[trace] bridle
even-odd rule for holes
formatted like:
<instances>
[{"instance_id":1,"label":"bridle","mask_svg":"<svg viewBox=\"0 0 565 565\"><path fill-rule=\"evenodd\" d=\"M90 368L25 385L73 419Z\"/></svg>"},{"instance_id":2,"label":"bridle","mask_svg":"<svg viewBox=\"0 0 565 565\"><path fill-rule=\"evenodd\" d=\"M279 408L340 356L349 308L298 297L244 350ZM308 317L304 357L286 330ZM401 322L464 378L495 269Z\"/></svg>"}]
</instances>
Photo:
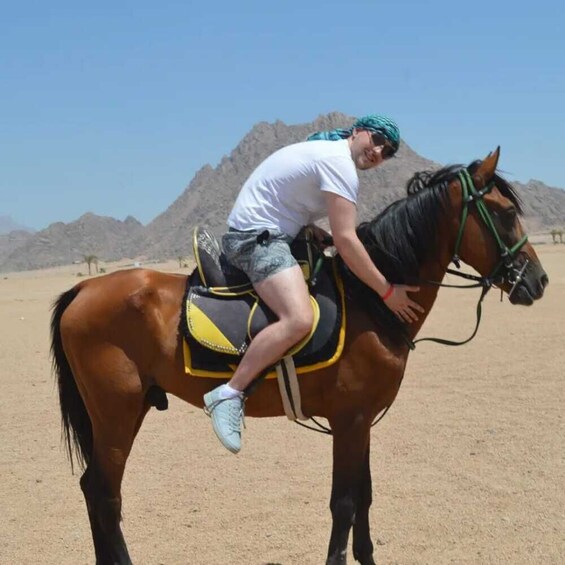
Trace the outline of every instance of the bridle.
<instances>
[{"instance_id":1,"label":"bridle","mask_svg":"<svg viewBox=\"0 0 565 565\"><path fill-rule=\"evenodd\" d=\"M528 241L528 236L524 235L514 246L508 248L500 236L496 228L490 212L483 200L484 196L492 191L495 185L493 180L481 190L477 190L470 174L467 170L463 170L458 175L462 187L463 197L463 205L460 225L457 237L454 255L452 260L457 267L460 268L460 263L459 252L466 222L469 215L469 207L474 202L481 218L495 239L499 249L500 255L500 260L487 279L495 280L500 270L504 268L506 272L502 278L502 282L506 281L514 285L518 281L519 271L514 264L514 260L523 246Z\"/></svg>"},{"instance_id":2,"label":"bridle","mask_svg":"<svg viewBox=\"0 0 565 565\"><path fill-rule=\"evenodd\" d=\"M491 214L483 199L485 195L490 193L496 185L493 180L480 190L476 188L473 180L468 170L462 169L458 175L462 190L462 207L461 218L452 261L459 270L461 265L459 254L464 231L469 214L470 205L474 204L482 221L495 239L499 252L499 261L487 277L477 276L448 268L446 272L465 279L475 281L472 285L454 285L441 283L436 281L420 280L416 283L453 288L472 288L483 287L477 306L477 320L475 328L471 336L463 341L453 341L440 338L421 338L414 341L407 339L410 349L415 349L416 342L429 341L452 346L466 344L474 338L478 330L482 311L482 301L490 289L494 286L500 286L506 282L512 285L508 295L510 297L520 282L529 262L527 258L521 266L516 263L516 259L522 248L529 238L525 234L516 244L509 248L505 243L498 232Z\"/></svg>"}]
</instances>

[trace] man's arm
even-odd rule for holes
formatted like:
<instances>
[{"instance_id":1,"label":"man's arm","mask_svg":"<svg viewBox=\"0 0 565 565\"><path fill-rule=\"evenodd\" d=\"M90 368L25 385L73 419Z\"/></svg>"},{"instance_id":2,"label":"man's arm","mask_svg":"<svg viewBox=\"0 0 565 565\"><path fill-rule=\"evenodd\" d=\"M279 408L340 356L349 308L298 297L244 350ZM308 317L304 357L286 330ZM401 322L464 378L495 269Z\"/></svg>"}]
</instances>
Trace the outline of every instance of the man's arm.
<instances>
[{"instance_id":1,"label":"man's arm","mask_svg":"<svg viewBox=\"0 0 565 565\"><path fill-rule=\"evenodd\" d=\"M409 322L417 319L416 312L423 312L422 307L407 297L407 291L416 292L420 288L401 285L395 285L391 293L391 285L375 265L357 235L356 230L357 209L354 203L334 193L324 192L334 244L338 252L350 270L362 281L385 299L385 304L402 319Z\"/></svg>"}]
</instances>

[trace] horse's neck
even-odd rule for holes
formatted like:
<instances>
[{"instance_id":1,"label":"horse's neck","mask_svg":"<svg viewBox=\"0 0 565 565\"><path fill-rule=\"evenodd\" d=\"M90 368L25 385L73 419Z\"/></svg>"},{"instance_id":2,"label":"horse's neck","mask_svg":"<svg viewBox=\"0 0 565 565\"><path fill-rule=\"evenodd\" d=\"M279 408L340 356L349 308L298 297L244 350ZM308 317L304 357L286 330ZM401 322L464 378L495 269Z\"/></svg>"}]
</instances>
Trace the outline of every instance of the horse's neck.
<instances>
[{"instance_id":1,"label":"horse's neck","mask_svg":"<svg viewBox=\"0 0 565 565\"><path fill-rule=\"evenodd\" d=\"M431 310L437 297L439 287L435 285L423 283L419 285L420 290L416 293L409 294L410 297L424 308L424 313L418 313L418 320L409 325L409 332L411 339L416 336ZM439 261L422 266L419 273L419 279L422 281L432 281L441 283L446 273L448 263L445 261Z\"/></svg>"},{"instance_id":2,"label":"horse's neck","mask_svg":"<svg viewBox=\"0 0 565 565\"><path fill-rule=\"evenodd\" d=\"M449 217L444 220L439 222L439 232L437 235L437 245L434 258L421 265L418 274L419 281L432 281L436 283L441 283L445 275L453 255L452 249L454 244L446 227L449 223ZM436 300L439 288L436 284L425 284L424 282L419 285L420 291L409 296L424 308L424 313L418 313L418 320L409 325L409 334L412 339L417 335L420 329L430 312Z\"/></svg>"}]
</instances>

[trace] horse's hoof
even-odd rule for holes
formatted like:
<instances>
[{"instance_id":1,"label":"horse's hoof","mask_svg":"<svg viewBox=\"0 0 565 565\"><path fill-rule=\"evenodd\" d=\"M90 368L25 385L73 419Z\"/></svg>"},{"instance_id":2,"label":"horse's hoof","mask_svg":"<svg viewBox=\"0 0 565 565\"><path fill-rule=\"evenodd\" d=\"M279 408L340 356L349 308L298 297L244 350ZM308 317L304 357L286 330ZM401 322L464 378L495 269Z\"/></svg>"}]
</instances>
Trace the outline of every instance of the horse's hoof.
<instances>
[{"instance_id":1,"label":"horse's hoof","mask_svg":"<svg viewBox=\"0 0 565 565\"><path fill-rule=\"evenodd\" d=\"M326 565L347 565L347 555L345 554L340 554L336 556L329 557L326 562Z\"/></svg>"},{"instance_id":2,"label":"horse's hoof","mask_svg":"<svg viewBox=\"0 0 565 565\"><path fill-rule=\"evenodd\" d=\"M354 559L359 563L362 565L376 565L376 563L373 556L373 552L372 551L369 553L364 555L360 555L354 552Z\"/></svg>"}]
</instances>

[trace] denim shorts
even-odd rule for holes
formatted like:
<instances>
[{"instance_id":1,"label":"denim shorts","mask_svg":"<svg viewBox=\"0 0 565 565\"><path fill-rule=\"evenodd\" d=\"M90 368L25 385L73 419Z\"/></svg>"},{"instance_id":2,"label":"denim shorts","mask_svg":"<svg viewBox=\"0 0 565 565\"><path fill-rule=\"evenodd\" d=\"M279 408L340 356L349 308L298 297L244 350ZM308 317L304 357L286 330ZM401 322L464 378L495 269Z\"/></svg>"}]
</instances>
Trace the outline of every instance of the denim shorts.
<instances>
[{"instance_id":1,"label":"denim shorts","mask_svg":"<svg viewBox=\"0 0 565 565\"><path fill-rule=\"evenodd\" d=\"M298 264L290 250L290 244L294 238L283 233L269 230L241 231L230 228L228 232L222 236L222 245L227 261L232 265L245 272L253 284L260 282L286 269Z\"/></svg>"}]
</instances>

